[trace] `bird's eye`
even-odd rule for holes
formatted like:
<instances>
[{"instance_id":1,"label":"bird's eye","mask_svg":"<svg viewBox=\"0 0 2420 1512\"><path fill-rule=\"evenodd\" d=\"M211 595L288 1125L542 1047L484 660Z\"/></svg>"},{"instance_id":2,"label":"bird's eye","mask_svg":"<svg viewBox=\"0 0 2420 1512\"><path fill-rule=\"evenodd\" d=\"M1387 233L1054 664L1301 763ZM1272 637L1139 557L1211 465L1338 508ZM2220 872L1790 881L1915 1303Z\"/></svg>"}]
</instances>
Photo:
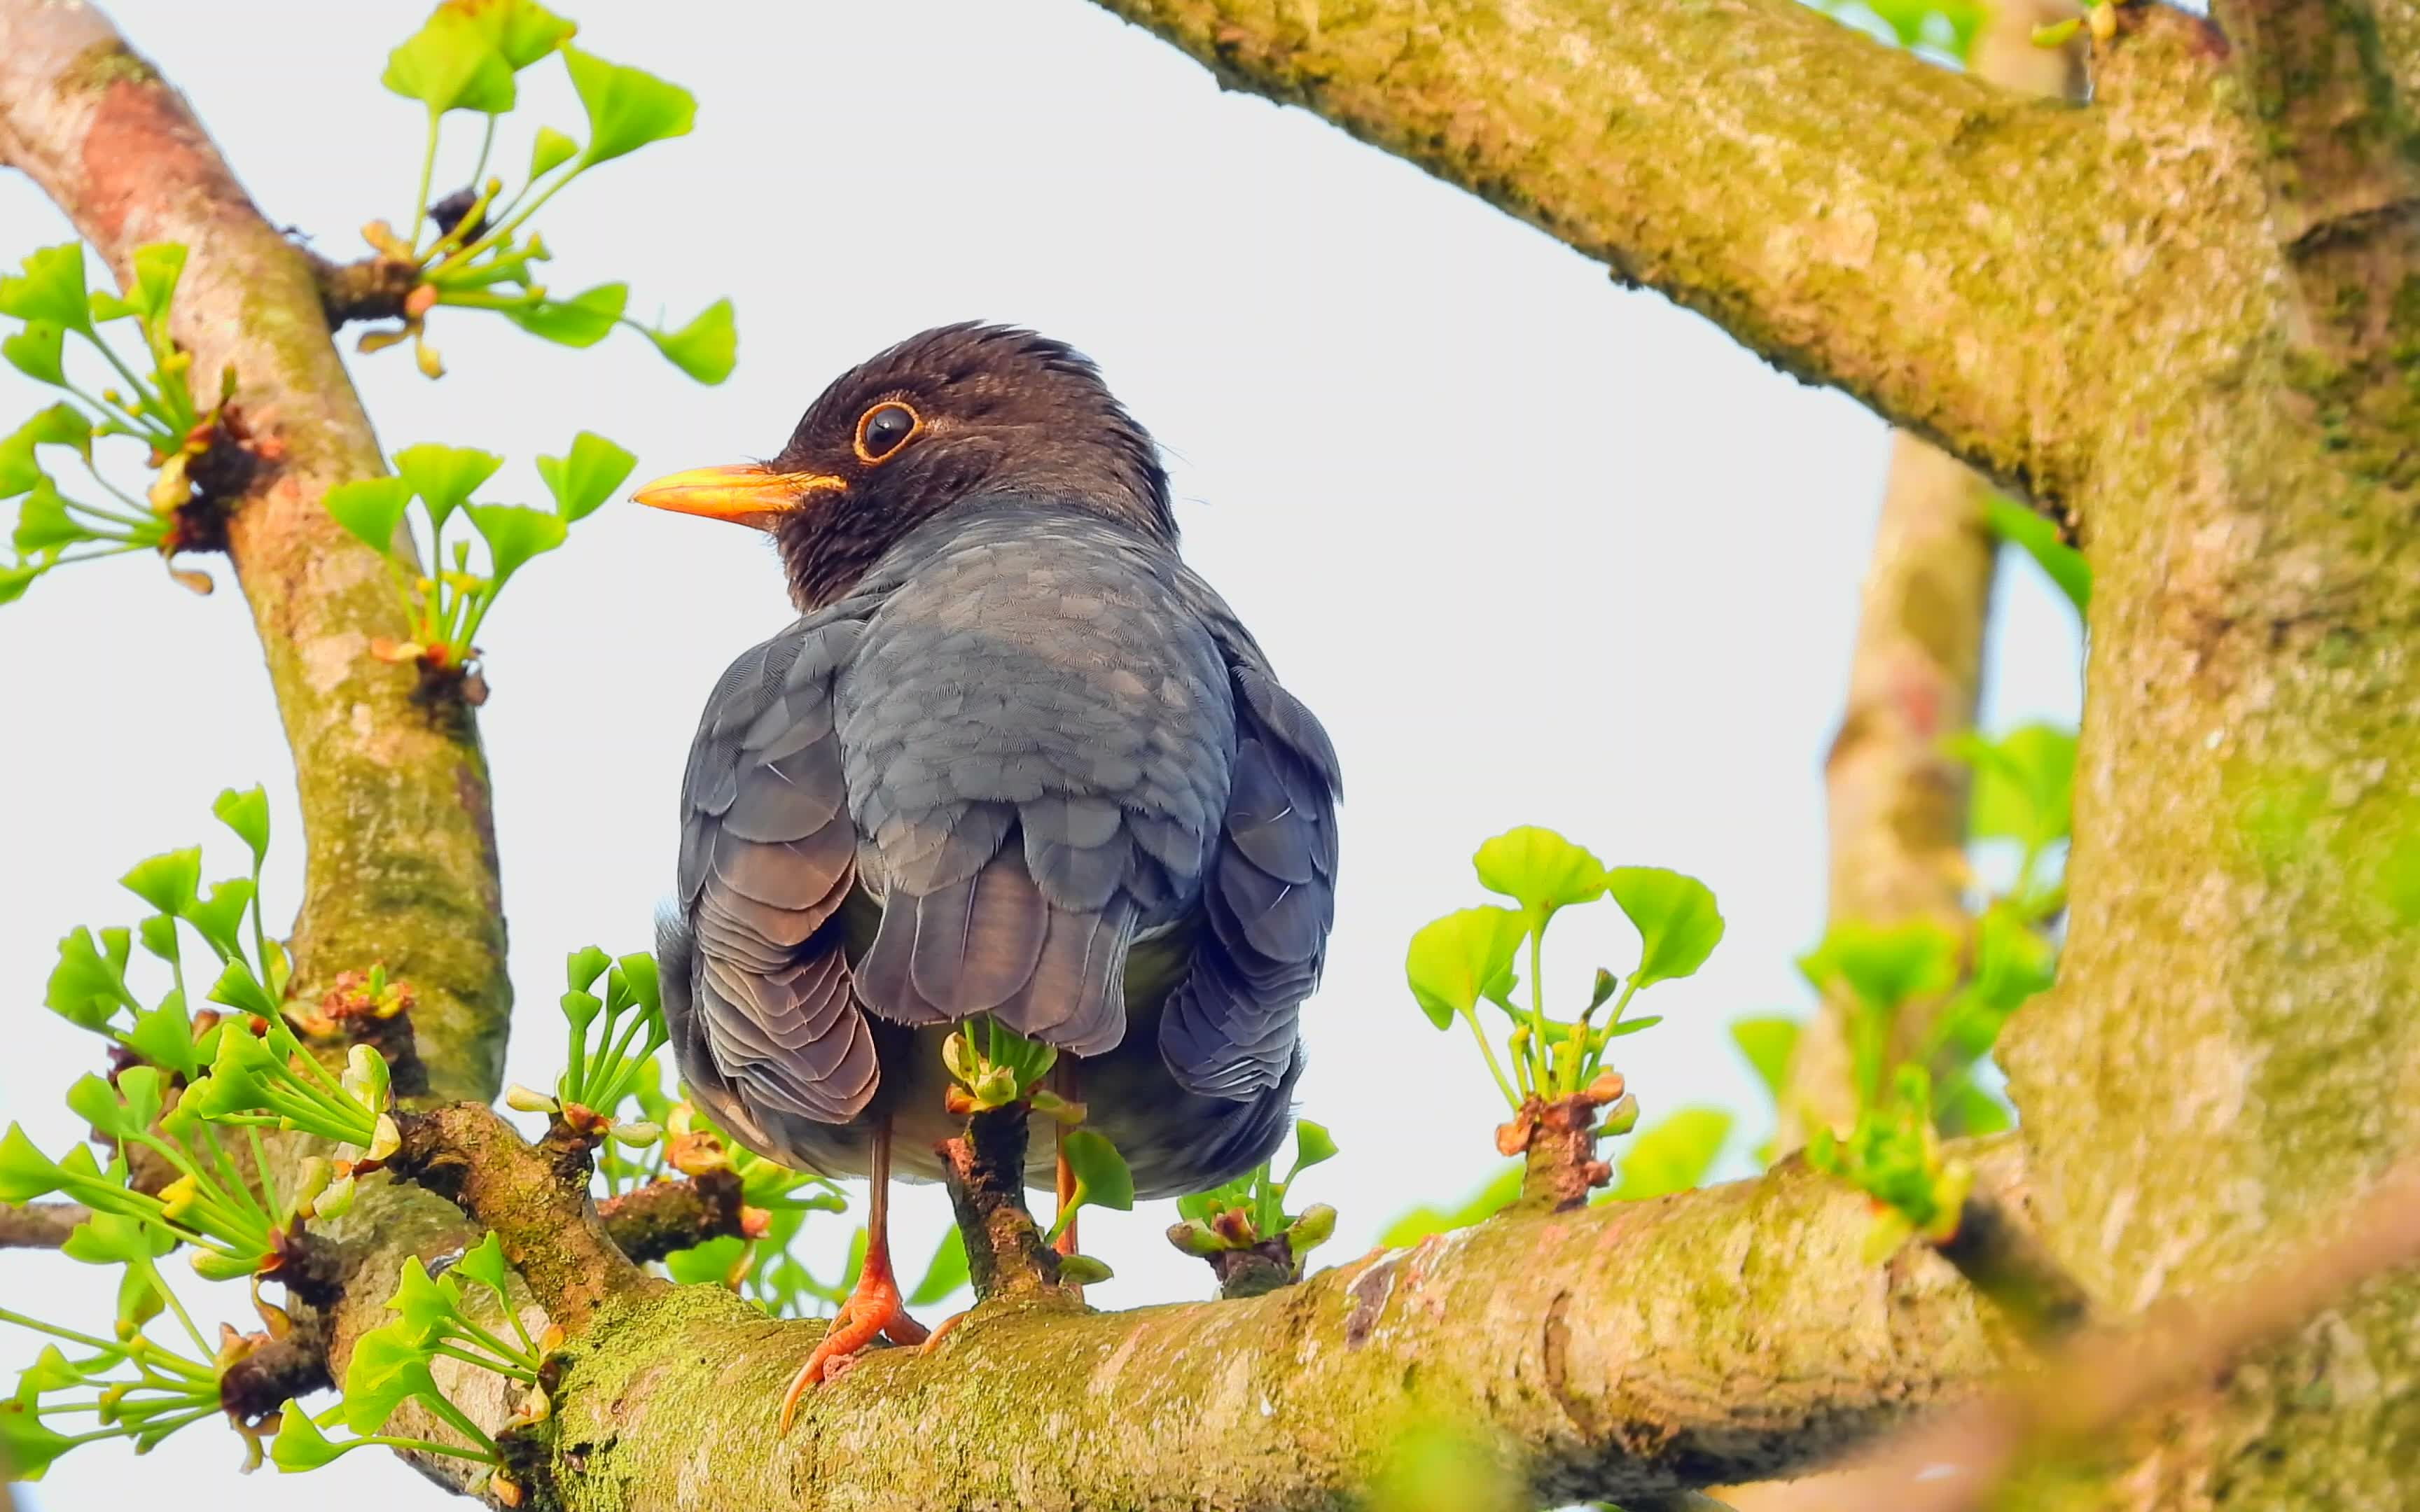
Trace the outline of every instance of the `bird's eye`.
<instances>
[{"instance_id":1,"label":"bird's eye","mask_svg":"<svg viewBox=\"0 0 2420 1512\"><path fill-rule=\"evenodd\" d=\"M860 420L855 446L859 459L869 464L880 462L898 451L921 426L920 418L912 409L899 402L885 402L871 408Z\"/></svg>"}]
</instances>

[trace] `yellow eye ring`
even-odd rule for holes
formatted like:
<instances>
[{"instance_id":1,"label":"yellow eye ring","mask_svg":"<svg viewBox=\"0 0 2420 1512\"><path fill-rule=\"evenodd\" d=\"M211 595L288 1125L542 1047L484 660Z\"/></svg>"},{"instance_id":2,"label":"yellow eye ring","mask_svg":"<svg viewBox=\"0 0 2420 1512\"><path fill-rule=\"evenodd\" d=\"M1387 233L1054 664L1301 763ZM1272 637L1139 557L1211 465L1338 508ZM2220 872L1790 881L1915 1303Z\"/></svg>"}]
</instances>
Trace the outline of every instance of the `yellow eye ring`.
<instances>
[{"instance_id":1,"label":"yellow eye ring","mask_svg":"<svg viewBox=\"0 0 2420 1512\"><path fill-rule=\"evenodd\" d=\"M921 417L908 404L896 400L887 400L869 408L860 419L853 442L858 460L869 466L881 463L896 454L923 428Z\"/></svg>"}]
</instances>

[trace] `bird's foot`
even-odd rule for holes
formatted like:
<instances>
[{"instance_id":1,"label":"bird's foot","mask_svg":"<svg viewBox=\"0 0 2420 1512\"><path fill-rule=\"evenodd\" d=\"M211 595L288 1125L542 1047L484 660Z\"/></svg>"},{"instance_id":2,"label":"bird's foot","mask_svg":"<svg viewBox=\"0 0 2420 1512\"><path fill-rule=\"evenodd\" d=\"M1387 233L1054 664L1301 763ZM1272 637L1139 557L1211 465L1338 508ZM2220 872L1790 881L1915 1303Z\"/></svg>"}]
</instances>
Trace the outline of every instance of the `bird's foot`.
<instances>
[{"instance_id":1,"label":"bird's foot","mask_svg":"<svg viewBox=\"0 0 2420 1512\"><path fill-rule=\"evenodd\" d=\"M879 1336L898 1345L919 1345L929 1337L927 1331L904 1311L900 1291L886 1269L868 1265L843 1308L788 1386L780 1409L779 1430L786 1432L794 1418L798 1403L810 1388L843 1374Z\"/></svg>"}]
</instances>

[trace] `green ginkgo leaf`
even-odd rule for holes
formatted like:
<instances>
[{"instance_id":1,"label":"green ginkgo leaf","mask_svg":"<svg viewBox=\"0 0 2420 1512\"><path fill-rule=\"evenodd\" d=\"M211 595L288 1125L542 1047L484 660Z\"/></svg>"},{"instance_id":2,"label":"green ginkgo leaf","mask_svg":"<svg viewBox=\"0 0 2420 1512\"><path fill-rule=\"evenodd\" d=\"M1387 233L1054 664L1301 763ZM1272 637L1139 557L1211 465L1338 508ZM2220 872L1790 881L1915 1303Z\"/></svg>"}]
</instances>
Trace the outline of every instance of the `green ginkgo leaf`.
<instances>
[{"instance_id":1,"label":"green ginkgo leaf","mask_svg":"<svg viewBox=\"0 0 2420 1512\"><path fill-rule=\"evenodd\" d=\"M441 526L456 510L467 504L471 493L492 475L502 464L502 456L480 450L424 442L395 454L396 471L417 494L435 523Z\"/></svg>"},{"instance_id":2,"label":"green ginkgo leaf","mask_svg":"<svg viewBox=\"0 0 2420 1512\"><path fill-rule=\"evenodd\" d=\"M365 1441L339 1443L327 1440L306 1411L291 1403L280 1416L280 1427L270 1447L269 1459L283 1473L300 1473L324 1467Z\"/></svg>"},{"instance_id":3,"label":"green ginkgo leaf","mask_svg":"<svg viewBox=\"0 0 2420 1512\"><path fill-rule=\"evenodd\" d=\"M564 520L553 513L514 505L471 505L466 510L475 529L487 542L491 559L490 577L498 589L533 557L559 548L567 536Z\"/></svg>"},{"instance_id":4,"label":"green ginkgo leaf","mask_svg":"<svg viewBox=\"0 0 2420 1512\"><path fill-rule=\"evenodd\" d=\"M1537 826L1519 826L1484 841L1473 857L1480 883L1491 891L1515 899L1536 922L1542 922L1561 907L1588 903L1604 894L1606 872L1598 857L1552 830Z\"/></svg>"},{"instance_id":5,"label":"green ginkgo leaf","mask_svg":"<svg viewBox=\"0 0 2420 1512\"><path fill-rule=\"evenodd\" d=\"M188 256L186 246L177 243L153 243L137 248L131 258L133 281L127 301L147 326L157 328L166 319Z\"/></svg>"},{"instance_id":6,"label":"green ginkgo leaf","mask_svg":"<svg viewBox=\"0 0 2420 1512\"><path fill-rule=\"evenodd\" d=\"M1732 1124L1732 1115L1719 1109L1688 1108L1676 1111L1634 1134L1619 1160L1620 1178L1609 1196L1616 1200L1640 1200L1693 1188L1702 1181L1726 1143Z\"/></svg>"},{"instance_id":7,"label":"green ginkgo leaf","mask_svg":"<svg viewBox=\"0 0 2420 1512\"><path fill-rule=\"evenodd\" d=\"M70 516L66 502L49 477L39 477L19 506L18 521L10 539L16 550L27 555L101 538Z\"/></svg>"},{"instance_id":8,"label":"green ginkgo leaf","mask_svg":"<svg viewBox=\"0 0 2420 1512\"><path fill-rule=\"evenodd\" d=\"M0 276L0 314L28 321L43 321L89 335L93 333L87 300L85 256L81 243L70 242L38 250L23 259L21 273Z\"/></svg>"},{"instance_id":9,"label":"green ginkgo leaf","mask_svg":"<svg viewBox=\"0 0 2420 1512\"><path fill-rule=\"evenodd\" d=\"M617 283L593 286L566 301L541 300L527 305L509 306L500 312L520 328L546 340L576 348L592 346L613 331L627 303L628 285Z\"/></svg>"},{"instance_id":10,"label":"green ginkgo leaf","mask_svg":"<svg viewBox=\"0 0 2420 1512\"><path fill-rule=\"evenodd\" d=\"M5 1463L15 1479L31 1482L39 1480L52 1463L76 1445L76 1441L51 1429L41 1421L30 1400L22 1397L14 1399L0 1399L0 1463Z\"/></svg>"},{"instance_id":11,"label":"green ginkgo leaf","mask_svg":"<svg viewBox=\"0 0 2420 1512\"><path fill-rule=\"evenodd\" d=\"M47 1196L57 1188L62 1169L34 1146L20 1125L12 1122L5 1135L0 1135L0 1202L22 1204Z\"/></svg>"},{"instance_id":12,"label":"green ginkgo leaf","mask_svg":"<svg viewBox=\"0 0 2420 1512\"><path fill-rule=\"evenodd\" d=\"M53 321L34 320L0 343L0 358L37 381L57 386L65 382L63 355L66 329Z\"/></svg>"},{"instance_id":13,"label":"green ginkgo leaf","mask_svg":"<svg viewBox=\"0 0 2420 1512\"><path fill-rule=\"evenodd\" d=\"M970 1273L968 1257L961 1232L954 1226L946 1229L923 1277L908 1300L909 1305L921 1307L937 1304L968 1285Z\"/></svg>"},{"instance_id":14,"label":"green ginkgo leaf","mask_svg":"<svg viewBox=\"0 0 2420 1512\"><path fill-rule=\"evenodd\" d=\"M2048 723L2023 726L1995 741L1968 732L1948 743L1952 753L1973 764L1977 777L1970 812L1970 834L1978 839L2006 838L2038 849L2069 837L2077 740L2073 733Z\"/></svg>"},{"instance_id":15,"label":"green ginkgo leaf","mask_svg":"<svg viewBox=\"0 0 2420 1512\"><path fill-rule=\"evenodd\" d=\"M1295 1126L1295 1163L1288 1178L1289 1182L1305 1170L1336 1157L1340 1149L1324 1124L1306 1119L1298 1119Z\"/></svg>"},{"instance_id":16,"label":"green ginkgo leaf","mask_svg":"<svg viewBox=\"0 0 2420 1512\"><path fill-rule=\"evenodd\" d=\"M380 83L397 95L422 101L433 116L459 109L497 116L512 109L517 100L512 66L486 29L454 6L441 6L413 36L392 51Z\"/></svg>"},{"instance_id":17,"label":"green ginkgo leaf","mask_svg":"<svg viewBox=\"0 0 2420 1512\"><path fill-rule=\"evenodd\" d=\"M1689 977L1702 965L1723 936L1725 925L1711 890L1695 878L1661 868L1621 867L1606 872L1606 887L1642 937L1642 958L1631 980L1641 990L1661 981Z\"/></svg>"},{"instance_id":18,"label":"green ginkgo leaf","mask_svg":"<svg viewBox=\"0 0 2420 1512\"><path fill-rule=\"evenodd\" d=\"M527 177L534 181L578 155L580 148L579 144L567 135L550 127L540 127L534 140Z\"/></svg>"},{"instance_id":19,"label":"green ginkgo leaf","mask_svg":"<svg viewBox=\"0 0 2420 1512\"><path fill-rule=\"evenodd\" d=\"M613 64L567 45L562 51L573 84L588 117L591 140L581 160L584 166L597 164L627 154L651 143L686 134L694 123L695 100L690 92L636 68Z\"/></svg>"},{"instance_id":20,"label":"green ginkgo leaf","mask_svg":"<svg viewBox=\"0 0 2420 1512\"><path fill-rule=\"evenodd\" d=\"M2062 539L2058 527L2047 517L2005 496L1994 494L1987 501L1987 520L1994 533L2028 553L2081 615L2088 611L2092 584L2091 569L2081 552Z\"/></svg>"},{"instance_id":21,"label":"green ginkgo leaf","mask_svg":"<svg viewBox=\"0 0 2420 1512\"><path fill-rule=\"evenodd\" d=\"M1135 1199L1132 1175L1125 1159L1107 1137L1090 1129L1078 1128L1065 1134L1060 1147L1075 1180L1077 1205L1091 1205L1129 1211Z\"/></svg>"},{"instance_id":22,"label":"green ginkgo leaf","mask_svg":"<svg viewBox=\"0 0 2420 1512\"><path fill-rule=\"evenodd\" d=\"M578 521L603 504L628 476L636 464L634 456L610 440L588 431L578 433L565 457L538 456L535 467L556 502L556 513L566 522Z\"/></svg>"},{"instance_id":23,"label":"green ginkgo leaf","mask_svg":"<svg viewBox=\"0 0 2420 1512\"><path fill-rule=\"evenodd\" d=\"M1800 959L1801 971L1819 991L1829 991L1836 983L1845 985L1871 1010L1887 1014L1909 1001L1947 991L1956 978L1958 940L1944 925L1931 919L1914 918L1888 925L1874 925L1852 918L1832 923L1817 949Z\"/></svg>"},{"instance_id":24,"label":"green ginkgo leaf","mask_svg":"<svg viewBox=\"0 0 2420 1512\"><path fill-rule=\"evenodd\" d=\"M396 536L411 498L412 486L399 476L355 480L331 487L323 497L324 506L344 529L383 556L393 553Z\"/></svg>"},{"instance_id":25,"label":"green ginkgo leaf","mask_svg":"<svg viewBox=\"0 0 2420 1512\"><path fill-rule=\"evenodd\" d=\"M1469 1014L1490 987L1504 978L1528 928L1527 918L1516 910L1491 905L1462 910L1433 921L1415 933L1406 951L1406 978L1416 1000L1436 1028L1447 1028L1457 1014Z\"/></svg>"},{"instance_id":26,"label":"green ginkgo leaf","mask_svg":"<svg viewBox=\"0 0 2420 1512\"><path fill-rule=\"evenodd\" d=\"M257 785L248 790L224 789L212 804L212 813L246 844L256 867L263 861L270 839L270 814L264 788Z\"/></svg>"},{"instance_id":27,"label":"green ginkgo leaf","mask_svg":"<svg viewBox=\"0 0 2420 1512\"><path fill-rule=\"evenodd\" d=\"M194 846L149 857L134 866L119 879L121 885L160 913L182 918L197 901L200 873L200 847Z\"/></svg>"},{"instance_id":28,"label":"green ginkgo leaf","mask_svg":"<svg viewBox=\"0 0 2420 1512\"><path fill-rule=\"evenodd\" d=\"M558 49L577 32L576 24L528 0L445 0L443 8L458 11L481 30L514 70L523 69Z\"/></svg>"},{"instance_id":29,"label":"green ginkgo leaf","mask_svg":"<svg viewBox=\"0 0 2420 1512\"><path fill-rule=\"evenodd\" d=\"M717 301L677 331L647 330L646 335L668 360L692 378L709 385L720 384L729 377L736 364L737 334L731 301L727 299Z\"/></svg>"},{"instance_id":30,"label":"green ginkgo leaf","mask_svg":"<svg viewBox=\"0 0 2420 1512\"><path fill-rule=\"evenodd\" d=\"M1778 1100L1786 1082L1788 1066L1800 1032L1800 1024L1794 1019L1774 1016L1736 1020L1730 1026L1731 1037L1771 1096Z\"/></svg>"}]
</instances>

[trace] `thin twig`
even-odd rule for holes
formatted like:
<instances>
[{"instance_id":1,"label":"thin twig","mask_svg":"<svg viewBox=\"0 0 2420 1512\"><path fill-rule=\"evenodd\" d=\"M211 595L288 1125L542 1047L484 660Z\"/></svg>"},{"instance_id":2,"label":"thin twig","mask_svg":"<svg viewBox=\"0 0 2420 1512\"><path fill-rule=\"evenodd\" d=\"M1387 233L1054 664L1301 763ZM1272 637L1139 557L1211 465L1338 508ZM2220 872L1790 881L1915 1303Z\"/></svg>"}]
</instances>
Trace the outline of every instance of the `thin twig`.
<instances>
[{"instance_id":1,"label":"thin twig","mask_svg":"<svg viewBox=\"0 0 2420 1512\"><path fill-rule=\"evenodd\" d=\"M78 1204L64 1202L37 1202L19 1206L0 1203L0 1249L14 1248L54 1249L61 1247L74 1228L91 1215L87 1210Z\"/></svg>"}]
</instances>

